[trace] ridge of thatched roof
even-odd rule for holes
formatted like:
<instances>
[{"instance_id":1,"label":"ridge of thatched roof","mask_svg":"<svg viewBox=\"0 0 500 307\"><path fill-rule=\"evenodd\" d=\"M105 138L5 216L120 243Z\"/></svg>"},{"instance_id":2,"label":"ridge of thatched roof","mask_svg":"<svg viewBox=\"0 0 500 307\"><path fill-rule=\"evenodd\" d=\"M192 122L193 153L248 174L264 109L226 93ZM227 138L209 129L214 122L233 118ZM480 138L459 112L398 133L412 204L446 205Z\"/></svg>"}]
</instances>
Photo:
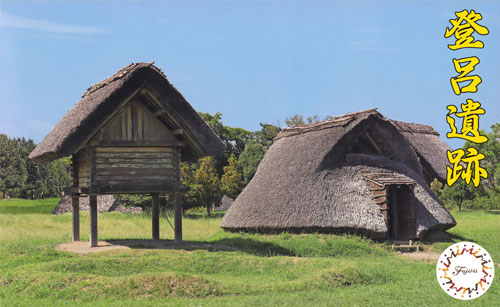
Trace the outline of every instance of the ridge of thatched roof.
<instances>
[{"instance_id":1,"label":"ridge of thatched roof","mask_svg":"<svg viewBox=\"0 0 500 307\"><path fill-rule=\"evenodd\" d=\"M394 120L389 120L396 125L400 131L404 132L417 133L435 135L439 136L440 135L437 131L436 132L432 126L422 124L410 123Z\"/></svg>"},{"instance_id":2,"label":"ridge of thatched roof","mask_svg":"<svg viewBox=\"0 0 500 307\"><path fill-rule=\"evenodd\" d=\"M214 155L224 150L224 144L181 94L168 80L161 70L150 63L133 63L122 68L116 73L110 77L93 85L82 95L82 99L73 106L56 125L30 155L30 158L40 162L48 162L75 153L95 132L97 127L101 127L113 112L124 101L130 96L140 94L142 88L157 96L163 108L177 117L190 137L187 146L192 149L196 147L196 152L191 156Z\"/></svg>"},{"instance_id":3,"label":"ridge of thatched roof","mask_svg":"<svg viewBox=\"0 0 500 307\"><path fill-rule=\"evenodd\" d=\"M347 125L356 119L363 118L372 115L390 122L398 129L411 145L422 161L432 178L437 178L443 183L446 179L446 167L449 165L446 159L446 152L450 149L448 145L438 137L441 135L431 126L422 124L410 123L389 119L385 117L377 111L377 107L357 112L349 113L343 115L337 116L331 119L315 123L307 124L284 128L276 137L275 140L286 137L290 137L309 132L316 132L324 129L328 129Z\"/></svg>"},{"instance_id":4,"label":"ridge of thatched roof","mask_svg":"<svg viewBox=\"0 0 500 307\"><path fill-rule=\"evenodd\" d=\"M381 114L377 112L377 108L370 109L358 112L350 113L341 116L337 116L331 119L330 119L316 123L313 123L283 128L280 132L275 138L275 140L286 137L294 136L300 134L309 132L313 132L340 126L344 126L348 124L353 120L357 118L370 115L374 115L381 116Z\"/></svg>"},{"instance_id":5,"label":"ridge of thatched roof","mask_svg":"<svg viewBox=\"0 0 500 307\"><path fill-rule=\"evenodd\" d=\"M274 142L263 158L253 178L236 199L222 220L220 226L226 230L237 231L243 230L256 231L287 231L304 230L334 232L339 231L351 231L365 233L375 238L383 238L388 230L383 217L367 185L367 178L362 174L378 174L376 179L387 182L392 181L414 186L414 198L416 214L417 236L420 237L429 230L447 229L455 225L454 219L430 190L422 174L422 169L415 152L401 131L392 123L375 110L371 109L366 111L355 113L347 118L339 117L317 124L287 129ZM368 131L380 144L382 150L391 157L378 154L359 154L347 155L349 148L355 145L358 136L365 135Z\"/></svg>"}]
</instances>

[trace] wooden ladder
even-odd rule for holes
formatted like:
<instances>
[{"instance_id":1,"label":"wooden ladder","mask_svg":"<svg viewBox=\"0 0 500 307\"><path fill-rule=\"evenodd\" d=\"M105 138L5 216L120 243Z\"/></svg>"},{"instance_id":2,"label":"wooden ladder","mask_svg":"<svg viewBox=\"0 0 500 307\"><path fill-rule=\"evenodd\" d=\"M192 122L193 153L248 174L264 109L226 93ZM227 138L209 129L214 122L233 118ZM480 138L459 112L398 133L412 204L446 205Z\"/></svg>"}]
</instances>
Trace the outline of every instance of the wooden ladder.
<instances>
[{"instance_id":1,"label":"wooden ladder","mask_svg":"<svg viewBox=\"0 0 500 307\"><path fill-rule=\"evenodd\" d=\"M407 241L393 241L391 246L393 250L404 251L412 251L419 252L420 250L419 244L411 240Z\"/></svg>"}]
</instances>

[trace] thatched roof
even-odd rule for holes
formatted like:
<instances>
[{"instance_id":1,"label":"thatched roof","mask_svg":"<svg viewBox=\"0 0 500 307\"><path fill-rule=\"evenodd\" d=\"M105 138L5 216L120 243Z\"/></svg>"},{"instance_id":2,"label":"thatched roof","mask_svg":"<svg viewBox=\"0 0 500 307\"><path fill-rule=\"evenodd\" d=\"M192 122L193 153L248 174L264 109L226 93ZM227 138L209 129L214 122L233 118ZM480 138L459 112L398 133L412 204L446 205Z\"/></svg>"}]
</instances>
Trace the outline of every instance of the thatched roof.
<instances>
[{"instance_id":1,"label":"thatched roof","mask_svg":"<svg viewBox=\"0 0 500 307\"><path fill-rule=\"evenodd\" d=\"M399 121L391 120L402 133L419 156L422 166L428 171L429 181L432 181L435 177L442 182L446 182L446 168L449 164L446 158L446 152L451 149L446 143L439 138L439 133L433 129L433 127L421 124L407 123Z\"/></svg>"},{"instance_id":2,"label":"thatched roof","mask_svg":"<svg viewBox=\"0 0 500 307\"><path fill-rule=\"evenodd\" d=\"M197 113L176 88L170 83L162 72L151 63L133 63L121 69L114 75L90 87L83 95L81 100L70 110L64 116L30 155L30 158L40 162L48 162L74 153L91 138L121 104L133 95L147 95L159 103L161 110L165 110L176 122L178 128L183 129L187 147L183 149L183 158L192 159L205 155L214 155L224 150L224 145L220 139Z\"/></svg>"},{"instance_id":3,"label":"thatched roof","mask_svg":"<svg viewBox=\"0 0 500 307\"><path fill-rule=\"evenodd\" d=\"M455 225L453 218L429 189L422 174L422 168L415 152L402 134L393 124L374 109L350 114L320 123L284 129L277 137L261 162L254 177L229 209L219 225L226 230L279 231L309 230L316 231L359 231L376 238L386 237L387 227L380 209L373 199L366 182L365 174L387 173L389 177L414 183L414 193L416 208L417 236L422 236L426 231L434 229L447 229ZM364 138L366 144L360 147L360 138ZM366 150L375 152L366 155ZM374 142L374 146L370 144L370 140Z\"/></svg>"},{"instance_id":4,"label":"thatched roof","mask_svg":"<svg viewBox=\"0 0 500 307\"><path fill-rule=\"evenodd\" d=\"M125 206L121 205L120 200L111 195L97 195L97 205L99 213L110 212L135 213L141 213L142 209L139 207L133 207ZM52 213L55 214L62 214L72 212L72 201L71 196L63 196L55 208ZM89 211L89 197L80 197L79 202L80 211Z\"/></svg>"}]
</instances>

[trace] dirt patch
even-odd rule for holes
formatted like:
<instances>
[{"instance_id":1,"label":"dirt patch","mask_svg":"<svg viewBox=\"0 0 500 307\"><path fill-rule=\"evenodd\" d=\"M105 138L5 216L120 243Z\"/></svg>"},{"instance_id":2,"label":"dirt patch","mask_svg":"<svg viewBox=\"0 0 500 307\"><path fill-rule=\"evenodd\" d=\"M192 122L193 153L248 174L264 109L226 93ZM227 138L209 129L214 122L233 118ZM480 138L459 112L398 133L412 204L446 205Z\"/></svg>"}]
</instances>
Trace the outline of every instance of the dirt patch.
<instances>
[{"instance_id":1,"label":"dirt patch","mask_svg":"<svg viewBox=\"0 0 500 307\"><path fill-rule=\"evenodd\" d=\"M99 241L97 247L90 247L88 242L81 242L63 243L59 245L56 249L62 251L72 252L81 254L94 253L112 250L123 249L129 249L131 248L123 245L116 245L103 241Z\"/></svg>"},{"instance_id":2,"label":"dirt patch","mask_svg":"<svg viewBox=\"0 0 500 307\"><path fill-rule=\"evenodd\" d=\"M414 252L412 253L399 253L400 256L409 257L409 258L420 259L436 261L439 259L440 255L441 254L426 252Z\"/></svg>"},{"instance_id":3,"label":"dirt patch","mask_svg":"<svg viewBox=\"0 0 500 307\"><path fill-rule=\"evenodd\" d=\"M112 250L129 249L171 249L182 250L186 252L191 252L200 249L211 251L236 251L237 249L223 245L200 242L185 241L177 244L174 240L154 240L132 239L125 239L123 240L117 240L99 241L97 247L90 247L89 242L82 242L62 243L55 249L62 251L72 252L81 254L94 253Z\"/></svg>"}]
</instances>

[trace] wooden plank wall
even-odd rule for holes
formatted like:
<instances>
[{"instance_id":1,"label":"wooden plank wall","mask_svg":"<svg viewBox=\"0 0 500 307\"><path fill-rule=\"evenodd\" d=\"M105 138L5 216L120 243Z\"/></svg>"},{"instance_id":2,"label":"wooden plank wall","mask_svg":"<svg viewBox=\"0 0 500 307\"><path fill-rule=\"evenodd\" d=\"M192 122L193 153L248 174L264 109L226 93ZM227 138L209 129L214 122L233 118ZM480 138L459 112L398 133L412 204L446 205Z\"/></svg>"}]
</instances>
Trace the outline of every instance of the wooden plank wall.
<instances>
[{"instance_id":1,"label":"wooden plank wall","mask_svg":"<svg viewBox=\"0 0 500 307\"><path fill-rule=\"evenodd\" d=\"M157 186L168 183L175 183L177 180L178 166L177 168L175 153L176 149L171 147L95 147L96 171L96 184L100 186L141 187Z\"/></svg>"},{"instance_id":2,"label":"wooden plank wall","mask_svg":"<svg viewBox=\"0 0 500 307\"><path fill-rule=\"evenodd\" d=\"M387 189L386 186L381 186L369 180L366 180L368 187L372 194L372 198L376 203L378 205L383 216L387 226L389 226L388 207L387 193Z\"/></svg>"},{"instance_id":3,"label":"wooden plank wall","mask_svg":"<svg viewBox=\"0 0 500 307\"><path fill-rule=\"evenodd\" d=\"M78 163L78 186L81 187L89 187L90 185L90 174L91 176L90 167L90 153L88 148L85 148L80 151L77 156Z\"/></svg>"},{"instance_id":4,"label":"wooden plank wall","mask_svg":"<svg viewBox=\"0 0 500 307\"><path fill-rule=\"evenodd\" d=\"M152 114L147 107L138 101L131 101L118 112L96 135L92 140L107 141L151 141L158 142L175 140L175 138L163 124L163 123Z\"/></svg>"}]
</instances>

